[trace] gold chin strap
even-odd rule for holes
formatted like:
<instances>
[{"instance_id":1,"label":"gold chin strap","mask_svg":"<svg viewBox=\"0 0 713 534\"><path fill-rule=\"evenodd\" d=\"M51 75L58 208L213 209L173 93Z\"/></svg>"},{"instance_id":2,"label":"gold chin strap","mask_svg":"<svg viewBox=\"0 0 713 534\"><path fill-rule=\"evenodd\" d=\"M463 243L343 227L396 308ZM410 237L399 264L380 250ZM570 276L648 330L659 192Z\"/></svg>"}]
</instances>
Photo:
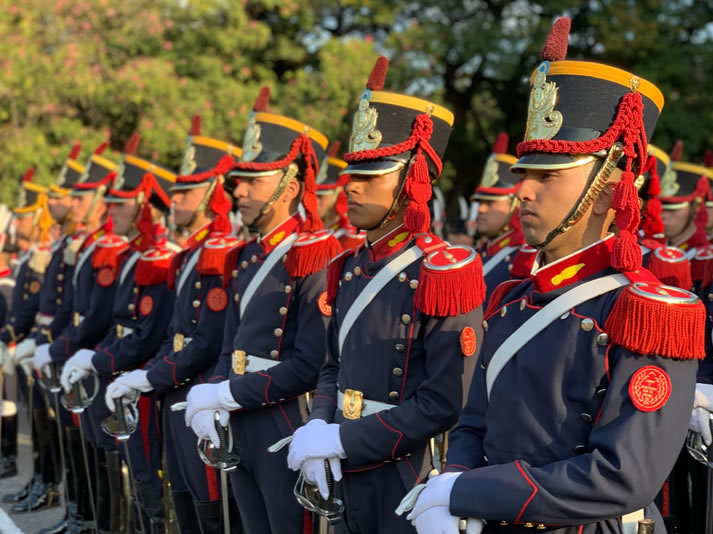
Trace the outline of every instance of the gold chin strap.
<instances>
[{"instance_id":1,"label":"gold chin strap","mask_svg":"<svg viewBox=\"0 0 713 534\"><path fill-rule=\"evenodd\" d=\"M81 222L82 224L87 225L89 217L93 212L97 205L100 200L104 198L107 190L107 185L104 184L99 186L95 192L91 201L90 205Z\"/></svg>"},{"instance_id":2,"label":"gold chin strap","mask_svg":"<svg viewBox=\"0 0 713 534\"><path fill-rule=\"evenodd\" d=\"M566 232L579 222L594 201L603 190L608 183L611 176L624 154L623 144L618 142L610 148L604 163L594 178L591 184L585 192L577 206L564 221L548 234L545 240L539 244L533 246L533 248L540 249L544 247L548 244L558 235Z\"/></svg>"},{"instance_id":3,"label":"gold chin strap","mask_svg":"<svg viewBox=\"0 0 713 534\"><path fill-rule=\"evenodd\" d=\"M274 204L284 191L289 183L296 177L299 171L299 167L297 163L293 162L288 166L281 179L276 189L270 197L265 203L257 216L250 224L246 224L246 226L254 227L261 218L267 214Z\"/></svg>"}]
</instances>

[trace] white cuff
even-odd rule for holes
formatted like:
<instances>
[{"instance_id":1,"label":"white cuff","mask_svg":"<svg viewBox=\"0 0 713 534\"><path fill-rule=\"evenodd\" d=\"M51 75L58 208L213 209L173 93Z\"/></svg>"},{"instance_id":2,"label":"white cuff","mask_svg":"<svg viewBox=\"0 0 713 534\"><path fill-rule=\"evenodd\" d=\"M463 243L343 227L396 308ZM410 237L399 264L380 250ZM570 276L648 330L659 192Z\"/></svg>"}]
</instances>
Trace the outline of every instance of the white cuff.
<instances>
[{"instance_id":1,"label":"white cuff","mask_svg":"<svg viewBox=\"0 0 713 534\"><path fill-rule=\"evenodd\" d=\"M230 388L230 380L223 380L219 385L218 395L221 404L226 410L231 411L240 409L243 407L238 403L236 402L232 395Z\"/></svg>"}]
</instances>

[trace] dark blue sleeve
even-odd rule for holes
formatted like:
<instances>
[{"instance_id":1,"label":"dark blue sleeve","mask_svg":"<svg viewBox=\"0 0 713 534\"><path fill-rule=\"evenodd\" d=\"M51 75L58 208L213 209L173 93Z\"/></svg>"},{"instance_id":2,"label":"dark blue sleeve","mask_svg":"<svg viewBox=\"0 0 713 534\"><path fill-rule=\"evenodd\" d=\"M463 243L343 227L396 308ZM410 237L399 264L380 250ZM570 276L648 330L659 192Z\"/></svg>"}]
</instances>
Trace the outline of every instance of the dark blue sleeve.
<instances>
[{"instance_id":1,"label":"dark blue sleeve","mask_svg":"<svg viewBox=\"0 0 713 534\"><path fill-rule=\"evenodd\" d=\"M234 281L228 290L228 304L225 316L225 322L223 330L223 339L221 352L209 381L213 383L217 383L225 380L229 377L232 364L233 342L240 323L239 309L239 305L234 298Z\"/></svg>"},{"instance_id":2,"label":"dark blue sleeve","mask_svg":"<svg viewBox=\"0 0 713 534\"><path fill-rule=\"evenodd\" d=\"M332 319L329 323L326 335L326 344L327 358L320 370L317 388L312 401L312 410L310 414L310 419L321 419L329 423L334 422L334 415L337 408L337 388L339 370L338 351L338 340L337 321L333 315L337 313L334 305L332 308L333 314Z\"/></svg>"},{"instance_id":3,"label":"dark blue sleeve","mask_svg":"<svg viewBox=\"0 0 713 534\"><path fill-rule=\"evenodd\" d=\"M10 317L0 333L0 341L7 343L19 341L28 335L35 323L35 319L39 306L39 299L42 280L42 276L31 269L27 260L22 266L18 275L13 293L13 303L10 313Z\"/></svg>"}]
</instances>

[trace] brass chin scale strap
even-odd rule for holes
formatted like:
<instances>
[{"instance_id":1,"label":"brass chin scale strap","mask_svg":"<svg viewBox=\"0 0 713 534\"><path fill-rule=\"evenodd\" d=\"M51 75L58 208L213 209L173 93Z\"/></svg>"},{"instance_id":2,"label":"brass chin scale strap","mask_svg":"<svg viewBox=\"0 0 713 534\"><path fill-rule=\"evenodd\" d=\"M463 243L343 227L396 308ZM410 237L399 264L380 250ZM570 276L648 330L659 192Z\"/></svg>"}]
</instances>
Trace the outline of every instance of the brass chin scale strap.
<instances>
[{"instance_id":1,"label":"brass chin scale strap","mask_svg":"<svg viewBox=\"0 0 713 534\"><path fill-rule=\"evenodd\" d=\"M258 221L268 213L274 204L284 191L289 183L296 177L299 170L298 164L293 162L286 169L277 187L273 193L265 203L256 217L253 221L249 223L245 222L245 226L248 227L251 232L255 232Z\"/></svg>"}]
</instances>

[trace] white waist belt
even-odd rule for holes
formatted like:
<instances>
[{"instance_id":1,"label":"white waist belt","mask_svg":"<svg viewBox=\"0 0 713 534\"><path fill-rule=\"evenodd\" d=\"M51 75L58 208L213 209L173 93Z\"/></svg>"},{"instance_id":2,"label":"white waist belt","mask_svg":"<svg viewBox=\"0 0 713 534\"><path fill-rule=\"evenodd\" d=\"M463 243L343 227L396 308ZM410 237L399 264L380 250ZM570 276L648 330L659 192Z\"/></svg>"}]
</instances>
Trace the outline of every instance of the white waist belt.
<instances>
[{"instance_id":1,"label":"white waist belt","mask_svg":"<svg viewBox=\"0 0 713 534\"><path fill-rule=\"evenodd\" d=\"M38 326L49 326L52 322L54 318L54 316L38 313L36 316L35 321Z\"/></svg>"},{"instance_id":2,"label":"white waist belt","mask_svg":"<svg viewBox=\"0 0 713 534\"><path fill-rule=\"evenodd\" d=\"M361 417L365 417L371 415L394 408L396 405L378 401L366 399L362 399L361 412ZM345 395L342 391L338 391L337 407L341 410L344 404Z\"/></svg>"},{"instance_id":3,"label":"white waist belt","mask_svg":"<svg viewBox=\"0 0 713 534\"><path fill-rule=\"evenodd\" d=\"M246 363L245 372L255 373L254 372L264 371L273 367L281 363L280 361L271 359L248 355L246 359Z\"/></svg>"}]
</instances>

